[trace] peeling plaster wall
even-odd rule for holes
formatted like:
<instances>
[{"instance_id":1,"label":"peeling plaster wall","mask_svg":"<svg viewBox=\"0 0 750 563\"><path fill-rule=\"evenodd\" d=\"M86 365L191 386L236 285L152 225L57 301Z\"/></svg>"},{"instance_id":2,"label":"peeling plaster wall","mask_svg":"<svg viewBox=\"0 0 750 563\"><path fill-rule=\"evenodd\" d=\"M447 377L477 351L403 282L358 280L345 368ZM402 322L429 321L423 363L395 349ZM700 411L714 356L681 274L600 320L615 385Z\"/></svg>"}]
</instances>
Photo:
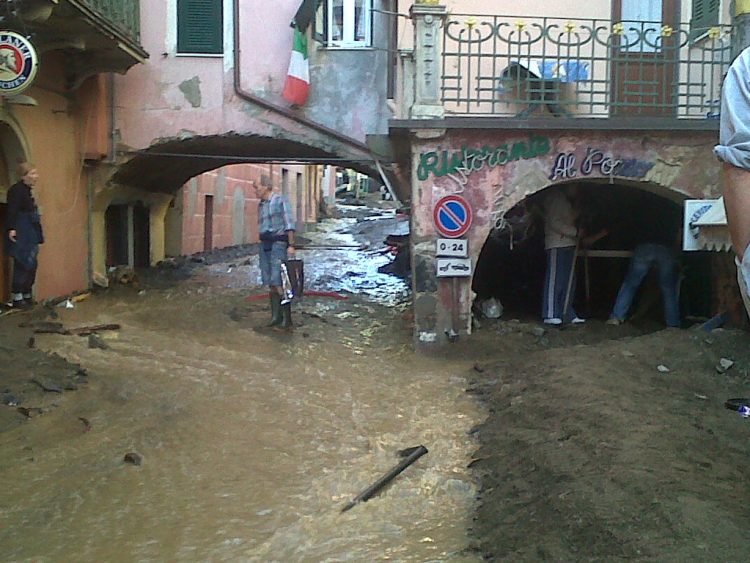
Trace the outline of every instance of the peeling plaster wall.
<instances>
[{"instance_id":1,"label":"peeling plaster wall","mask_svg":"<svg viewBox=\"0 0 750 563\"><path fill-rule=\"evenodd\" d=\"M302 141L318 146L329 146L332 141L321 134L309 130L288 118L274 114L237 97L234 91L233 60L232 0L224 0L225 52L223 56L185 56L176 53L176 0L154 0L142 8L141 43L151 55L145 64L134 67L124 76L116 76L117 126L122 144L127 147L140 149L148 147L161 140L236 132L273 136L283 131ZM315 48L315 43L311 41L311 96L307 103L295 112L363 142L367 133L386 133L389 114L385 108L385 68L387 53L377 49L341 50ZM299 6L299 0L278 0L271 9L261 0L243 0L240 10L241 88L284 107L289 106L281 97L290 57L293 33L289 24ZM385 47L385 25L375 25L375 46Z\"/></svg>"},{"instance_id":2,"label":"peeling plaster wall","mask_svg":"<svg viewBox=\"0 0 750 563\"><path fill-rule=\"evenodd\" d=\"M474 266L490 230L500 216L527 197L551 185L576 181L599 182L604 190L610 181L642 188L676 201L688 198L718 198L718 165L711 151L716 139L716 133L684 132L642 132L638 133L586 132L503 131L491 133L452 131L441 137L441 131L417 131L412 148L412 257L415 312L415 337L417 344L445 343L444 331L455 324L460 332L470 332L470 311L471 303L470 278L457 278L455 291L451 280L437 279L435 271L435 241L439 236L434 224L433 209L442 196L458 193L467 200L473 211L473 224L467 235L470 257ZM451 308L454 302L453 291L459 295L458 322L454 323ZM611 167L615 161L623 161L612 173ZM466 158L473 151L480 156ZM599 152L588 153L589 148Z\"/></svg>"}]
</instances>

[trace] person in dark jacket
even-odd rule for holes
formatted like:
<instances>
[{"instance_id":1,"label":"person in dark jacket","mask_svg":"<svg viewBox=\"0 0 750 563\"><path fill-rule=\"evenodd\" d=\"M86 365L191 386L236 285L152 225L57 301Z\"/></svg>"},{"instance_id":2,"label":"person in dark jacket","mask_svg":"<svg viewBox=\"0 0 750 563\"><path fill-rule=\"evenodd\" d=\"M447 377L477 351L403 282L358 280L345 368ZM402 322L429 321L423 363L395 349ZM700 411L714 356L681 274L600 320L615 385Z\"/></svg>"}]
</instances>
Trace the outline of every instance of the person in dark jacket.
<instances>
[{"instance_id":1,"label":"person in dark jacket","mask_svg":"<svg viewBox=\"0 0 750 563\"><path fill-rule=\"evenodd\" d=\"M44 242L39 212L32 193L32 188L36 185L38 178L38 173L34 164L29 162L23 162L18 165L17 172L20 181L10 187L7 194L6 239L8 255L13 258L12 299L12 306L20 308L30 307L32 303L32 290L35 280L37 268L38 246Z\"/></svg>"}]
</instances>

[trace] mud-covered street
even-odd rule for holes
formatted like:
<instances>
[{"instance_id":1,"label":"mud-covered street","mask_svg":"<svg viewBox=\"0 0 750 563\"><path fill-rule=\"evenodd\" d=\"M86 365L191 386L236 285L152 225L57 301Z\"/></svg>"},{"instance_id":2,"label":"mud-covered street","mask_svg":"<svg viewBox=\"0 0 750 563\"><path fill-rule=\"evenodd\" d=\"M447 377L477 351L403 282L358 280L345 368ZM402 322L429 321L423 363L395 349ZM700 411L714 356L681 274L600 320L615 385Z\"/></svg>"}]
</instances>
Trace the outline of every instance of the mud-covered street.
<instances>
[{"instance_id":1,"label":"mud-covered street","mask_svg":"<svg viewBox=\"0 0 750 563\"><path fill-rule=\"evenodd\" d=\"M664 330L656 332L594 321L571 330L545 330L533 318L492 321L434 358L414 353L408 287L403 281L376 271L391 258L377 251L384 236L405 226L392 212L344 211L344 218L322 222L302 250L310 289L336 292L347 299L308 296L294 308L296 330L290 335L255 329L268 321L268 306L257 283L257 258L250 247L165 266L64 307L42 308L0 318L4 404L0 409L1 542L6 560L61 561L167 560L338 561L620 560L739 560L750 544L747 502L749 422L723 407L725 399L750 395L748 335L741 331ZM374 498L341 515L341 507L398 462L398 450L422 444L430 451ZM96 325L120 325L95 337L37 332L58 322L67 329ZM141 465L125 462L127 453L137 454Z\"/></svg>"}]
</instances>

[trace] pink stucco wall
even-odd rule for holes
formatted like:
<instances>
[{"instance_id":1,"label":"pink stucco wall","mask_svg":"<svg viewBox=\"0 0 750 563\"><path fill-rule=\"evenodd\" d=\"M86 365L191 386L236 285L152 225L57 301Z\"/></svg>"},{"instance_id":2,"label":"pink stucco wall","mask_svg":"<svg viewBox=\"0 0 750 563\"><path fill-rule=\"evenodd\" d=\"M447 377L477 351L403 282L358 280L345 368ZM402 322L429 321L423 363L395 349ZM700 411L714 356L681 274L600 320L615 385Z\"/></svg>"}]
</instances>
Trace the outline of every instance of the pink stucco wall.
<instances>
[{"instance_id":1,"label":"pink stucco wall","mask_svg":"<svg viewBox=\"0 0 750 563\"><path fill-rule=\"evenodd\" d=\"M282 192L284 171L288 180L287 195L300 225L317 220L317 190L304 190L302 196L312 196L298 198L296 180L298 174L302 175L303 182L314 175L305 166L295 165L240 164L225 167L197 176L184 185L181 191L182 227L181 254L189 254L204 251L206 216L206 196L213 196L213 214L212 249L258 242L258 203L255 187L267 181L277 191Z\"/></svg>"}]
</instances>

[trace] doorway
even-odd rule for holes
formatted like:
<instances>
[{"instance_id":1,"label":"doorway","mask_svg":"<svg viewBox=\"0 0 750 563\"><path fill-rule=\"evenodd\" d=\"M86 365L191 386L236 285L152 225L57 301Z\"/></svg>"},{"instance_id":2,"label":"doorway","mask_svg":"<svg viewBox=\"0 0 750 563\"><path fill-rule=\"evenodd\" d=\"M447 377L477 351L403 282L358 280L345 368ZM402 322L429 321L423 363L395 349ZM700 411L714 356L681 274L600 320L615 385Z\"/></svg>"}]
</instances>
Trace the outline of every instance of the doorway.
<instances>
[{"instance_id":1,"label":"doorway","mask_svg":"<svg viewBox=\"0 0 750 563\"><path fill-rule=\"evenodd\" d=\"M5 243L0 243L0 301L5 302L9 301L10 291L10 258L6 256L5 247ZM0 203L0 233L6 233L5 222L7 205L4 203Z\"/></svg>"},{"instance_id":2,"label":"doorway","mask_svg":"<svg viewBox=\"0 0 750 563\"><path fill-rule=\"evenodd\" d=\"M611 75L611 116L650 116L673 117L676 112L677 63L679 55L679 32L668 35L662 33L663 26L677 29L679 13L679 0L613 0L612 15L613 24L623 24L623 35L613 35Z\"/></svg>"},{"instance_id":3,"label":"doorway","mask_svg":"<svg viewBox=\"0 0 750 563\"><path fill-rule=\"evenodd\" d=\"M206 195L204 203L204 251L211 251L213 247L213 223L214 201L214 195Z\"/></svg>"}]
</instances>

